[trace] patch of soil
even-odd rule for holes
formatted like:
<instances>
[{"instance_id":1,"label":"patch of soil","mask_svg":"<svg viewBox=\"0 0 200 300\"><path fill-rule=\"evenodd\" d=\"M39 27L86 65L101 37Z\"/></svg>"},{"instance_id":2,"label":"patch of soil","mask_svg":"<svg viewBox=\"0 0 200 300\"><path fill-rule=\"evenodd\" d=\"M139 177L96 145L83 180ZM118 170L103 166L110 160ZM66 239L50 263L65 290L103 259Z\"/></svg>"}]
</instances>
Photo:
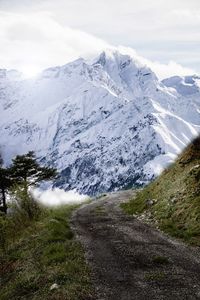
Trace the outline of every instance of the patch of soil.
<instances>
[{"instance_id":1,"label":"patch of soil","mask_svg":"<svg viewBox=\"0 0 200 300\"><path fill-rule=\"evenodd\" d=\"M110 194L89 204L82 207L75 212L72 218L72 225L86 252L86 257L92 271L92 277L97 293L97 299L104 300L135 300L139 299L150 300L158 299L179 300L200 299L200 257L198 253L190 247L171 239L149 225L145 224L133 217L124 214L120 208L119 204L126 201L136 193L132 190Z\"/></svg>"}]
</instances>

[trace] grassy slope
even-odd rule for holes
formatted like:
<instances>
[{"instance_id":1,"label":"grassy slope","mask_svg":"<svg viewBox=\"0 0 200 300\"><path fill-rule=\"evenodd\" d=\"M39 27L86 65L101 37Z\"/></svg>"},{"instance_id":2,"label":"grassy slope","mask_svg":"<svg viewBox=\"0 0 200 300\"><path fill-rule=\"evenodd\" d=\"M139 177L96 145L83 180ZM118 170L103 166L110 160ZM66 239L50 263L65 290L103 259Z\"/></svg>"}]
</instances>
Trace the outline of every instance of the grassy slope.
<instances>
[{"instance_id":1,"label":"grassy slope","mask_svg":"<svg viewBox=\"0 0 200 300\"><path fill-rule=\"evenodd\" d=\"M7 250L4 253L0 252L0 300L23 299L62 299L75 300L92 299L92 293L89 276L89 271L85 262L83 250L78 242L73 238L73 234L69 225L69 218L74 207L65 206L60 208L46 211L44 216L21 232L14 241L9 241ZM50 288L54 283L58 284L60 288L50 291Z\"/></svg>"},{"instance_id":2,"label":"grassy slope","mask_svg":"<svg viewBox=\"0 0 200 300\"><path fill-rule=\"evenodd\" d=\"M131 214L139 214L143 213L149 216L150 214L150 219L157 222L159 227L164 231L176 237L182 238L191 243L200 246L200 137L190 144L175 163L166 170L153 182L146 187L141 191L137 193L136 198L133 199L128 203L122 205L125 211ZM149 204L148 200L152 200L153 204Z\"/></svg>"}]
</instances>

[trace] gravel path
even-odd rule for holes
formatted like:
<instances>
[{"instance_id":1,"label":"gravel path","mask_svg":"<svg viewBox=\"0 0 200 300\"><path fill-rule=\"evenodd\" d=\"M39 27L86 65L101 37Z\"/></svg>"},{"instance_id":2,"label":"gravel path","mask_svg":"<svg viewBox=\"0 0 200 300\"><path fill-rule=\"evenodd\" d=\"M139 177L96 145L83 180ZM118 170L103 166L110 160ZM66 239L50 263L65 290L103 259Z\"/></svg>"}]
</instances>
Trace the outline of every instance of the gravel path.
<instances>
[{"instance_id":1,"label":"gravel path","mask_svg":"<svg viewBox=\"0 0 200 300\"><path fill-rule=\"evenodd\" d=\"M181 300L200 299L200 257L195 250L169 238L158 231L130 216L125 215L119 207L120 203L127 201L130 197L134 195L134 191L121 191L123 192L111 193L106 196L80 208L74 214L72 220L72 224L77 235L84 247L87 259L92 271L92 277L97 293L96 299L107 300L119 300L140 299L151 300L158 299Z\"/></svg>"}]
</instances>

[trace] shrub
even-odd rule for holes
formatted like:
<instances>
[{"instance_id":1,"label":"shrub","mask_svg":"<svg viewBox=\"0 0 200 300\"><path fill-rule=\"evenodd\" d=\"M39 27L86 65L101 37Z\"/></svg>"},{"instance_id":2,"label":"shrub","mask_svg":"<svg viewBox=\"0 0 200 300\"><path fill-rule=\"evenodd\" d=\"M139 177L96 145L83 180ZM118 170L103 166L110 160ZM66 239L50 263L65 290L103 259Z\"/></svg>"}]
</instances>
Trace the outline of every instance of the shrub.
<instances>
[{"instance_id":1,"label":"shrub","mask_svg":"<svg viewBox=\"0 0 200 300\"><path fill-rule=\"evenodd\" d=\"M21 221L26 223L33 220L37 220L40 215L41 215L42 211L42 206L33 198L31 194L26 192L26 189L23 188L23 185L19 185L14 187L13 192L13 200L11 206L11 211L13 216L17 219L21 220Z\"/></svg>"},{"instance_id":2,"label":"shrub","mask_svg":"<svg viewBox=\"0 0 200 300\"><path fill-rule=\"evenodd\" d=\"M7 238L8 224L8 220L3 213L0 213L0 250L4 252L5 252L7 247L6 248L7 244Z\"/></svg>"}]
</instances>

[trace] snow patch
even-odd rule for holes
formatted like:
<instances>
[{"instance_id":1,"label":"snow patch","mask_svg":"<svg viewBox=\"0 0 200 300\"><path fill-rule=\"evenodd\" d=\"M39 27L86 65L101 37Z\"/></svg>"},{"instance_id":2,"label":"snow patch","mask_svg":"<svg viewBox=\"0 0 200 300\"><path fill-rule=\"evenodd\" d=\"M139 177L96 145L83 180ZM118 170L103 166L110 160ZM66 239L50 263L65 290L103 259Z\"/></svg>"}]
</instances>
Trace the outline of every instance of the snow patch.
<instances>
[{"instance_id":1,"label":"snow patch","mask_svg":"<svg viewBox=\"0 0 200 300\"><path fill-rule=\"evenodd\" d=\"M144 169L145 174L150 178L152 178L153 176L157 176L156 177L160 175L164 169L172 163L173 163L176 158L176 155L171 153L167 153L169 154L160 155L156 157L151 161L145 164Z\"/></svg>"},{"instance_id":2,"label":"snow patch","mask_svg":"<svg viewBox=\"0 0 200 300\"><path fill-rule=\"evenodd\" d=\"M105 50L90 62L84 59L79 59L60 67L49 68L34 79L15 81L7 78L8 71L0 69L0 115L0 133L1 137L0 148L4 161L7 165L15 155L25 153L31 150L35 151L41 163L55 167L60 173L60 177L54 182L54 186L68 190L76 189L83 194L96 195L119 188L134 185L136 181L148 180L160 173L162 169L176 157L184 148L200 131L200 91L197 85L199 76L176 77L160 82L154 73L133 54L126 50L122 51L115 51ZM55 199L53 195L53 204Z\"/></svg>"}]
</instances>

